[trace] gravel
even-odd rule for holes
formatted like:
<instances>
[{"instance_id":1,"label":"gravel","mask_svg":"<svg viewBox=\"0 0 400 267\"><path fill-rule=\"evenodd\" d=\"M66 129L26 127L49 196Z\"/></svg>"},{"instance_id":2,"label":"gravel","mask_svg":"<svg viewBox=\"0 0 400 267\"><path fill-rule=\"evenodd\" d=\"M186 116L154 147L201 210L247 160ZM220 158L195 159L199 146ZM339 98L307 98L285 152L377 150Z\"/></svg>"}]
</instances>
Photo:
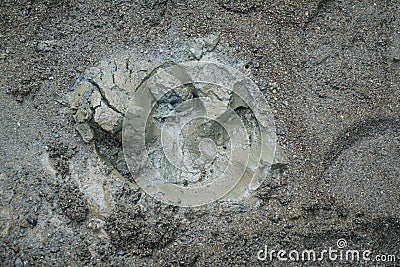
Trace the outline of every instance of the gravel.
<instances>
[{"instance_id":1,"label":"gravel","mask_svg":"<svg viewBox=\"0 0 400 267\"><path fill-rule=\"evenodd\" d=\"M266 246L272 249L324 249L335 247L339 238L345 238L350 248L371 250L375 254L395 254L400 262L400 208L398 194L400 152L398 148L400 104L399 79L399 18L400 6L398 1L332 1L324 0L302 1L154 1L19 1L5 0L0 3L0 110L0 262L5 266L41 265L68 266L116 265L121 266L260 266L269 263L257 260L257 253ZM247 74L258 84L273 110L280 144L289 158L288 164L263 184L258 193L259 201L254 207L231 203L215 203L199 208L176 208L158 203L135 187L129 174L122 175L98 158L93 151L103 149L100 145L87 144L76 134L74 117L67 104L70 96L78 87L74 83L80 76L84 80L85 70L127 51L161 61L183 61L192 57L190 49L199 40L203 40L201 60L215 58ZM26 220L35 206L41 206L34 216L38 224L33 228ZM105 150L114 147L116 141L104 133L103 144ZM220 37L214 49L206 48L209 34ZM104 221L104 228L87 227L91 219ZM119 155L117 150L108 161L118 162ZM291 266L276 259L275 266ZM323 261L320 265L331 266L333 262ZM81 181L88 178L91 186Z\"/></svg>"}]
</instances>

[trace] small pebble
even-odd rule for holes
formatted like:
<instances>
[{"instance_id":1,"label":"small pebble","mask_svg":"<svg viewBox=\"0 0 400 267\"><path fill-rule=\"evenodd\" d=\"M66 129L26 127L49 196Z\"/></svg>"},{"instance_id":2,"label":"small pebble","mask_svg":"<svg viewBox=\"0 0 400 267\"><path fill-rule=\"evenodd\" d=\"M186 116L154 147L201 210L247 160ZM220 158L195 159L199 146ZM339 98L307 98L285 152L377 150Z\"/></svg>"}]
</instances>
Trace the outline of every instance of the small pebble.
<instances>
[{"instance_id":1,"label":"small pebble","mask_svg":"<svg viewBox=\"0 0 400 267\"><path fill-rule=\"evenodd\" d=\"M276 82L271 82L267 85L271 88L277 88L278 86Z\"/></svg>"},{"instance_id":2,"label":"small pebble","mask_svg":"<svg viewBox=\"0 0 400 267\"><path fill-rule=\"evenodd\" d=\"M200 60L203 54L202 47L198 45L196 45L191 48L190 47L190 52L192 56L198 60Z\"/></svg>"},{"instance_id":3,"label":"small pebble","mask_svg":"<svg viewBox=\"0 0 400 267\"><path fill-rule=\"evenodd\" d=\"M276 129L276 133L277 135L281 135L281 136L285 135L285 132L284 131L280 129Z\"/></svg>"},{"instance_id":4,"label":"small pebble","mask_svg":"<svg viewBox=\"0 0 400 267\"><path fill-rule=\"evenodd\" d=\"M127 254L127 252L122 250L121 250L117 252L117 255L122 256Z\"/></svg>"},{"instance_id":5,"label":"small pebble","mask_svg":"<svg viewBox=\"0 0 400 267\"><path fill-rule=\"evenodd\" d=\"M55 253L59 251L60 250L59 247L52 247L51 249L50 247L50 252Z\"/></svg>"},{"instance_id":6,"label":"small pebble","mask_svg":"<svg viewBox=\"0 0 400 267\"><path fill-rule=\"evenodd\" d=\"M271 217L269 218L271 222L276 223L280 222L279 221L279 218L277 217Z\"/></svg>"},{"instance_id":7,"label":"small pebble","mask_svg":"<svg viewBox=\"0 0 400 267\"><path fill-rule=\"evenodd\" d=\"M35 227L37 224L37 220L29 217L25 220L33 227Z\"/></svg>"},{"instance_id":8,"label":"small pebble","mask_svg":"<svg viewBox=\"0 0 400 267\"><path fill-rule=\"evenodd\" d=\"M24 265L23 260L22 262L21 258L18 257L18 259L17 257L14 263L14 266L17 267L23 267Z\"/></svg>"},{"instance_id":9,"label":"small pebble","mask_svg":"<svg viewBox=\"0 0 400 267\"><path fill-rule=\"evenodd\" d=\"M287 229L289 229L293 228L293 225L291 224L284 224L283 227Z\"/></svg>"}]
</instances>

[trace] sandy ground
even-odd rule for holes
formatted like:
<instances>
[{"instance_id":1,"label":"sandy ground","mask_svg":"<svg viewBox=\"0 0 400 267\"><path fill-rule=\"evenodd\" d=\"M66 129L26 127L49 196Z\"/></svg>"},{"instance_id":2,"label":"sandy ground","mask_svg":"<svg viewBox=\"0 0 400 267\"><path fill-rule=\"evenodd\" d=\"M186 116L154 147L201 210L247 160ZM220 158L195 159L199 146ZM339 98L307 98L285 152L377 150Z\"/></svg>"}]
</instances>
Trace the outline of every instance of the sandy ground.
<instances>
[{"instance_id":1,"label":"sandy ground","mask_svg":"<svg viewBox=\"0 0 400 267\"><path fill-rule=\"evenodd\" d=\"M373 255L397 255L397 265L400 261L400 158L399 121L400 3L396 1L337 1L331 0L299 1L190 1L168 0L118 1L5 1L0 2L0 108L0 262L5 266L89 266L93 265L136 266L255 266L269 263L257 259L258 252L264 248L292 250L337 248L337 239L344 238L351 249L371 250ZM265 183L259 190L260 206L238 207L228 203L212 205L197 209L173 207L158 203L125 181L113 182L117 174L97 161L92 147L83 143L76 133L71 112L67 104L73 83L86 68L94 66L102 59L128 51L155 59L161 53L165 59L169 53L185 57L185 43L210 33L220 35L218 52L234 66L250 73L263 91L274 113L279 143L289 158L289 163L279 176ZM73 160L81 159L83 166L98 165L105 186L116 188L110 194L114 202L105 214L96 215L79 182L71 178L77 170L71 165ZM316 265L306 261L286 263L274 259L275 266ZM325 260L318 264L329 266L352 263ZM98 226L93 218L101 218Z\"/></svg>"}]
</instances>

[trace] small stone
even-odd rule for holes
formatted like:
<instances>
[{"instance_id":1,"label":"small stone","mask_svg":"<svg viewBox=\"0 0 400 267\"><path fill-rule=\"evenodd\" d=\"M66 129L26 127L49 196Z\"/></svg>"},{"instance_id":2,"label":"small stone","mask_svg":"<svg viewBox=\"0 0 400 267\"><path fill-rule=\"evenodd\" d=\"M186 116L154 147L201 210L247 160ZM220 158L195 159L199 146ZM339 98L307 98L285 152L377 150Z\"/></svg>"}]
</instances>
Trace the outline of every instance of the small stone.
<instances>
[{"instance_id":1,"label":"small stone","mask_svg":"<svg viewBox=\"0 0 400 267\"><path fill-rule=\"evenodd\" d=\"M35 227L37 224L37 220L30 217L29 217L25 220L33 227Z\"/></svg>"},{"instance_id":2,"label":"small stone","mask_svg":"<svg viewBox=\"0 0 400 267\"><path fill-rule=\"evenodd\" d=\"M393 46L386 50L388 51L387 54L388 58L392 60L394 62L399 62L400 60L400 47L398 46Z\"/></svg>"},{"instance_id":3,"label":"small stone","mask_svg":"<svg viewBox=\"0 0 400 267\"><path fill-rule=\"evenodd\" d=\"M269 217L269 218L272 223L278 223L280 220L280 218L276 216L273 216Z\"/></svg>"},{"instance_id":4,"label":"small stone","mask_svg":"<svg viewBox=\"0 0 400 267\"><path fill-rule=\"evenodd\" d=\"M203 47L201 45L197 44L194 45L194 46L190 48L190 52L192 56L198 60L200 60L203 54Z\"/></svg>"},{"instance_id":5,"label":"small stone","mask_svg":"<svg viewBox=\"0 0 400 267\"><path fill-rule=\"evenodd\" d=\"M272 82L268 83L268 86L273 89L274 89L278 88L278 84L275 82Z\"/></svg>"},{"instance_id":6,"label":"small stone","mask_svg":"<svg viewBox=\"0 0 400 267\"><path fill-rule=\"evenodd\" d=\"M288 160L287 156L284 151L282 147L278 144L276 146L275 155L272 168L276 169L284 167L288 164Z\"/></svg>"},{"instance_id":7,"label":"small stone","mask_svg":"<svg viewBox=\"0 0 400 267\"><path fill-rule=\"evenodd\" d=\"M28 222L24 222L20 224L20 227L23 228L28 228L29 227L29 223Z\"/></svg>"},{"instance_id":8,"label":"small stone","mask_svg":"<svg viewBox=\"0 0 400 267\"><path fill-rule=\"evenodd\" d=\"M52 50L55 44L55 41L47 40L43 41L40 41L37 46L37 50L43 52L48 52Z\"/></svg>"},{"instance_id":9,"label":"small stone","mask_svg":"<svg viewBox=\"0 0 400 267\"><path fill-rule=\"evenodd\" d=\"M117 170L121 172L122 171L126 168L126 163L123 161L119 161L116 165Z\"/></svg>"},{"instance_id":10,"label":"small stone","mask_svg":"<svg viewBox=\"0 0 400 267\"><path fill-rule=\"evenodd\" d=\"M82 123L88 121L92 118L92 111L91 109L79 108L76 113L75 118L76 121Z\"/></svg>"},{"instance_id":11,"label":"small stone","mask_svg":"<svg viewBox=\"0 0 400 267\"><path fill-rule=\"evenodd\" d=\"M119 113L108 107L107 104L102 101L100 106L96 108L94 117L94 121L105 130L111 133L113 133L117 132L121 129L122 125L122 115Z\"/></svg>"},{"instance_id":12,"label":"small stone","mask_svg":"<svg viewBox=\"0 0 400 267\"><path fill-rule=\"evenodd\" d=\"M285 132L281 129L277 128L279 129L276 129L276 133L277 135L281 135L281 136L285 135Z\"/></svg>"},{"instance_id":13,"label":"small stone","mask_svg":"<svg viewBox=\"0 0 400 267\"><path fill-rule=\"evenodd\" d=\"M50 250L51 253L56 253L61 249L59 247L53 246L55 247L51 247Z\"/></svg>"},{"instance_id":14,"label":"small stone","mask_svg":"<svg viewBox=\"0 0 400 267\"><path fill-rule=\"evenodd\" d=\"M99 107L101 104L102 97L99 91L98 92L97 90L93 92L92 97L92 107L95 108Z\"/></svg>"},{"instance_id":15,"label":"small stone","mask_svg":"<svg viewBox=\"0 0 400 267\"><path fill-rule=\"evenodd\" d=\"M91 94L94 89L94 86L90 83L86 81L83 82L73 86L75 92L73 96L69 101L70 106L72 109L76 109L81 108L83 104L87 102L87 100ZM82 79L81 76L77 80Z\"/></svg>"},{"instance_id":16,"label":"small stone","mask_svg":"<svg viewBox=\"0 0 400 267\"><path fill-rule=\"evenodd\" d=\"M17 257L14 263L14 266L17 267L23 267L24 265L23 260L22 262L21 258L18 257L18 259Z\"/></svg>"},{"instance_id":17,"label":"small stone","mask_svg":"<svg viewBox=\"0 0 400 267\"><path fill-rule=\"evenodd\" d=\"M117 255L122 256L127 254L127 252L122 250L119 250L117 253Z\"/></svg>"},{"instance_id":18,"label":"small stone","mask_svg":"<svg viewBox=\"0 0 400 267\"><path fill-rule=\"evenodd\" d=\"M210 52L214 50L218 43L220 38L219 35L209 34L208 36L204 38L205 46L205 48L207 52Z\"/></svg>"},{"instance_id":19,"label":"small stone","mask_svg":"<svg viewBox=\"0 0 400 267\"><path fill-rule=\"evenodd\" d=\"M102 229L104 224L104 222L98 219L91 219L88 224L88 228L92 229L94 231L98 231Z\"/></svg>"},{"instance_id":20,"label":"small stone","mask_svg":"<svg viewBox=\"0 0 400 267\"><path fill-rule=\"evenodd\" d=\"M91 127L86 123L79 123L77 124L76 124L75 128L81 136L83 140L85 143L89 143L94 137L94 133Z\"/></svg>"}]
</instances>

